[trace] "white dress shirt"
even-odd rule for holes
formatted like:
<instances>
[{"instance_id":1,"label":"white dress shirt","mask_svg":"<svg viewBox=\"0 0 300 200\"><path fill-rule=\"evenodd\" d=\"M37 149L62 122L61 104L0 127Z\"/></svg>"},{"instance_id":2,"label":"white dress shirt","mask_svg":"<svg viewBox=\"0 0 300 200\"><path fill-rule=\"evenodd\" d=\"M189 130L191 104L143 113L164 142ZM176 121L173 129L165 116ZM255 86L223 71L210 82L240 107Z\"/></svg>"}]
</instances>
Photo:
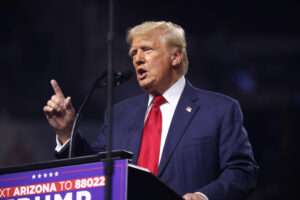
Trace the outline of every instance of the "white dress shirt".
<instances>
[{"instance_id":1,"label":"white dress shirt","mask_svg":"<svg viewBox=\"0 0 300 200\"><path fill-rule=\"evenodd\" d=\"M165 91L162 95L165 98L166 102L160 106L160 108L162 115L162 129L161 138L160 149L159 162L160 162L162 154L166 140L172 120L176 108L185 86L185 77L183 76L175 82L170 88ZM147 117L147 116L152 106L153 97L154 96L150 94L149 96L148 105L147 111L145 117L145 122Z\"/></svg>"}]
</instances>

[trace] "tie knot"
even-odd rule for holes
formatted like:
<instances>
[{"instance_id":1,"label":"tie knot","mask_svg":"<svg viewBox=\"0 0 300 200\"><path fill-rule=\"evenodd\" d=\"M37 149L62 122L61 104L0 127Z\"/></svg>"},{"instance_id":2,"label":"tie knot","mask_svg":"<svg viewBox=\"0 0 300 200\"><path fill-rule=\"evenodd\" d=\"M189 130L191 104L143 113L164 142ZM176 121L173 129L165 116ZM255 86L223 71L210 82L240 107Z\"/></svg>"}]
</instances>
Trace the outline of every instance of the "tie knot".
<instances>
[{"instance_id":1,"label":"tie knot","mask_svg":"<svg viewBox=\"0 0 300 200\"><path fill-rule=\"evenodd\" d=\"M155 96L153 100L153 107L158 107L167 101L165 99L163 96L159 95L160 96Z\"/></svg>"}]
</instances>

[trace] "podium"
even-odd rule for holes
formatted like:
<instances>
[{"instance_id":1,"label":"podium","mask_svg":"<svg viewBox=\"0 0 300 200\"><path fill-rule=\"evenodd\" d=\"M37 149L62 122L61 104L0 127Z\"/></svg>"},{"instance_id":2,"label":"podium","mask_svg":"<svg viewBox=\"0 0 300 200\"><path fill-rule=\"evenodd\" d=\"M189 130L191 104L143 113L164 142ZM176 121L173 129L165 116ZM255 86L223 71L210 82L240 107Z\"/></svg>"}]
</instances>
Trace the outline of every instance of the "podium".
<instances>
[{"instance_id":1,"label":"podium","mask_svg":"<svg viewBox=\"0 0 300 200\"><path fill-rule=\"evenodd\" d=\"M0 200L100 200L104 199L106 181L105 172L105 152L93 155L80 157L69 159L65 159L43 162L20 166L0 169ZM116 151L112 153L113 158L112 195L112 200L152 200L156 199L169 200L178 200L182 198L152 174L129 163L131 154L125 151Z\"/></svg>"}]
</instances>

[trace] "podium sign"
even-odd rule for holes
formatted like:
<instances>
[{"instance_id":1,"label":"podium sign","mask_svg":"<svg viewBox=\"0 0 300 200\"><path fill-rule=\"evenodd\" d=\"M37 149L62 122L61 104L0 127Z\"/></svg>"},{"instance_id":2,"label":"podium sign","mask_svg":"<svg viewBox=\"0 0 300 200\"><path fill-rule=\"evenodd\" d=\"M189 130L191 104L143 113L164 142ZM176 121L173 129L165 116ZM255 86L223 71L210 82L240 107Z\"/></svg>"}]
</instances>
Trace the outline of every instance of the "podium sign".
<instances>
[{"instance_id":1,"label":"podium sign","mask_svg":"<svg viewBox=\"0 0 300 200\"><path fill-rule=\"evenodd\" d=\"M104 163L99 161L100 162L94 162L61 167L56 167L38 170L34 170L23 172L12 173L0 175L0 199L3 200L92 200L97 199L99 200L104 199L105 184L106 184L104 173ZM127 196L127 183L128 163L128 159L114 160L114 171L112 179L112 200L126 200Z\"/></svg>"}]
</instances>

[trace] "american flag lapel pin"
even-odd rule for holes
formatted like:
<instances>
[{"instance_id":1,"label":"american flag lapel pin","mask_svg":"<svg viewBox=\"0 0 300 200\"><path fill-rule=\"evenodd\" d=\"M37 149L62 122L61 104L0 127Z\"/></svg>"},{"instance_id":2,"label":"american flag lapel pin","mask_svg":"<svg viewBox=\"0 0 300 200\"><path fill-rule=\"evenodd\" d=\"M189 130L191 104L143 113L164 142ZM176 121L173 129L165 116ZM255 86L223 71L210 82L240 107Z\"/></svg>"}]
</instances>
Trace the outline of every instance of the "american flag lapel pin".
<instances>
[{"instance_id":1,"label":"american flag lapel pin","mask_svg":"<svg viewBox=\"0 0 300 200\"><path fill-rule=\"evenodd\" d=\"M187 112L191 112L192 111L192 107L188 106L187 105L186 110Z\"/></svg>"}]
</instances>

